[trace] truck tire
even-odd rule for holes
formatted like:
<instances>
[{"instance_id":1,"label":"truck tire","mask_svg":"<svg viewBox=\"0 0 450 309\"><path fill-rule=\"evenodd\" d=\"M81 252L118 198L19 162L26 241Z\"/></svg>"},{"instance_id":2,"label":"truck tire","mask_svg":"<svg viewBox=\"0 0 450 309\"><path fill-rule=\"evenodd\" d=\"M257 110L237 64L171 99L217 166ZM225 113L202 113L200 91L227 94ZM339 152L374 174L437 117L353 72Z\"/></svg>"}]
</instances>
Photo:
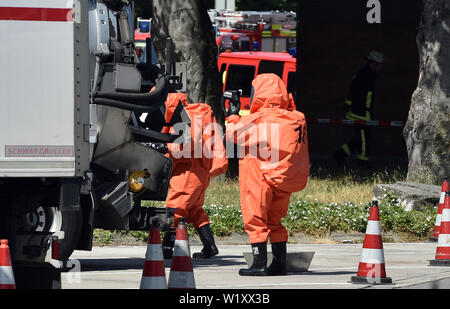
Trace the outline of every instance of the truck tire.
<instances>
[{"instance_id":1,"label":"truck tire","mask_svg":"<svg viewBox=\"0 0 450 309\"><path fill-rule=\"evenodd\" d=\"M61 211L56 207L49 206L46 202L39 198L28 197L25 202L26 210L22 211L21 229L19 230L31 232L33 231L37 232L56 233L63 231L64 233L64 238L58 240L59 246L59 260L64 261L68 259L75 249L80 239L82 230L82 218L81 205L78 210L65 211Z\"/></svg>"},{"instance_id":2,"label":"truck tire","mask_svg":"<svg viewBox=\"0 0 450 309\"><path fill-rule=\"evenodd\" d=\"M82 232L82 219L81 206L79 211L61 212L62 218L61 231L64 231L64 239L59 240L59 260L64 261L68 259L71 255L77 246L81 236Z\"/></svg>"}]
</instances>

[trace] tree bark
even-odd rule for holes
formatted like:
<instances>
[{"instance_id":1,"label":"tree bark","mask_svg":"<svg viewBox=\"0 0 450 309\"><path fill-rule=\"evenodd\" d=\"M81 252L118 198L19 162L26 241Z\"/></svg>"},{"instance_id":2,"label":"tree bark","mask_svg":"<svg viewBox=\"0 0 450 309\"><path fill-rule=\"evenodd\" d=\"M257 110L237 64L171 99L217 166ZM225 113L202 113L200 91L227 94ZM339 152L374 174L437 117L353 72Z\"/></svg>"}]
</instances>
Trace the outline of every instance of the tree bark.
<instances>
[{"instance_id":1,"label":"tree bark","mask_svg":"<svg viewBox=\"0 0 450 309\"><path fill-rule=\"evenodd\" d=\"M441 185L444 177L449 175L450 158L449 154L450 132L450 8L450 2L446 0L424 0L424 4L421 23L417 38L417 42L419 50L420 64L419 78L417 88L412 96L410 109L407 122L403 132L407 147L409 163L407 177L408 181Z\"/></svg>"},{"instance_id":2,"label":"tree bark","mask_svg":"<svg viewBox=\"0 0 450 309\"><path fill-rule=\"evenodd\" d=\"M172 38L175 48L175 56L178 61L186 62L188 70L187 75L187 90L188 102L193 103L205 103L211 106L218 122L224 124L224 115L221 107L222 85L217 66L217 48L214 34L211 22L202 1L194 0L153 0L153 12L151 30L152 41L159 59L164 64L166 60L166 41L168 37Z\"/></svg>"}]
</instances>

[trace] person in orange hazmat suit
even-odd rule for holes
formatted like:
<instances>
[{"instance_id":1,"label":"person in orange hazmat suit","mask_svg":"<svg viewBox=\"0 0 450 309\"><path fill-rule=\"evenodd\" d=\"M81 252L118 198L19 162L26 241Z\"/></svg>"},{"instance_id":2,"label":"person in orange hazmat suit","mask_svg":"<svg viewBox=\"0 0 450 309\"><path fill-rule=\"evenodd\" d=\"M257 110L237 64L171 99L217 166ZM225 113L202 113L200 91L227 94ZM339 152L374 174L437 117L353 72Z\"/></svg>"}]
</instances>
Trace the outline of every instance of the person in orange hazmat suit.
<instances>
[{"instance_id":1,"label":"person in orange hazmat suit","mask_svg":"<svg viewBox=\"0 0 450 309\"><path fill-rule=\"evenodd\" d=\"M210 227L209 218L203 208L205 192L209 185L210 177L215 177L225 172L227 168L227 162L222 137L217 134L212 137L209 131L205 127L217 125L210 106L202 103L194 103L188 104L186 93L169 93L166 102L165 120L169 122L177 106L181 102L191 119L191 140L200 142L200 147L192 144L187 145L182 144L180 149L179 144L172 143L168 144L169 156L173 161L173 168L165 207L178 209L174 214L174 227L176 227L180 218L184 217L187 222L193 225L201 240L203 247L201 251L193 254L193 258L207 258L217 255L219 252L215 244L214 237ZM176 234L173 230L165 233L162 244L164 257L171 258ZM205 147L205 139L215 139L213 144L209 146L218 148L219 155L206 157L204 153L193 153L193 149L201 148ZM170 127L164 127L163 132L168 133ZM185 153L183 147L192 148Z\"/></svg>"},{"instance_id":2,"label":"person in orange hazmat suit","mask_svg":"<svg viewBox=\"0 0 450 309\"><path fill-rule=\"evenodd\" d=\"M248 269L239 269L239 275L247 276L286 275L286 245L288 238L288 233L286 229L281 223L282 218L287 214L291 193L302 190L306 186L310 167L308 150L307 129L304 114L296 110L292 95L288 94L284 83L277 75L271 73L258 75L252 82L252 92L250 114L239 117L239 102L229 102L226 133L227 143L231 140L244 149L244 155L239 158L239 176L241 208L244 228L249 237L249 241L252 247L253 263ZM267 268L267 243L270 238L273 257L271 265ZM270 155L265 153L269 149Z\"/></svg>"}]
</instances>

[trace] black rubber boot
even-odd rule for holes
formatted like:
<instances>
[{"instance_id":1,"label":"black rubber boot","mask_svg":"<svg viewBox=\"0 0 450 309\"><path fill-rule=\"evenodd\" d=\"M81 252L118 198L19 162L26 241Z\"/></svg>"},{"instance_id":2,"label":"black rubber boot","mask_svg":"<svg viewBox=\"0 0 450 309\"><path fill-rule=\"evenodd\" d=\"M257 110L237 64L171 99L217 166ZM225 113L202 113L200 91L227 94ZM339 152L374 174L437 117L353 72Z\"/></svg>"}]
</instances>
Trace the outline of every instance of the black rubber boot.
<instances>
[{"instance_id":1,"label":"black rubber boot","mask_svg":"<svg viewBox=\"0 0 450 309\"><path fill-rule=\"evenodd\" d=\"M273 243L271 244L272 250L272 255L273 257L271 265L269 266L267 271L269 276L287 275L287 266L286 255L287 253L286 242L276 242L278 243Z\"/></svg>"},{"instance_id":2,"label":"black rubber boot","mask_svg":"<svg viewBox=\"0 0 450 309\"><path fill-rule=\"evenodd\" d=\"M244 276L267 276L267 241L262 243L257 243L251 244L252 248L253 258L253 263L251 267L247 269L239 269L239 275Z\"/></svg>"},{"instance_id":3,"label":"black rubber boot","mask_svg":"<svg viewBox=\"0 0 450 309\"><path fill-rule=\"evenodd\" d=\"M197 232L203 245L203 249L199 252L193 254L193 258L198 259L206 259L216 255L219 253L218 249L215 244L214 237L209 224L207 224L197 229Z\"/></svg>"},{"instance_id":4,"label":"black rubber boot","mask_svg":"<svg viewBox=\"0 0 450 309\"><path fill-rule=\"evenodd\" d=\"M170 259L172 258L174 243L175 245L176 233L176 232L175 232L171 230L165 232L164 237L162 243L162 247L163 255L164 259Z\"/></svg>"}]
</instances>

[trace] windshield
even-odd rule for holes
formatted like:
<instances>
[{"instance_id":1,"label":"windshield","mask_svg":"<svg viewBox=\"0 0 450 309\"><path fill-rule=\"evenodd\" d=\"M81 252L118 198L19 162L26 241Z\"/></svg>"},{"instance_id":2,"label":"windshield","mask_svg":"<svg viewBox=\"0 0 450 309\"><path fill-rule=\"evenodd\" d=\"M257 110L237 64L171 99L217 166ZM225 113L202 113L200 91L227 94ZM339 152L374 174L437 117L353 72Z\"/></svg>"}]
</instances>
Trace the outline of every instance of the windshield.
<instances>
[{"instance_id":1,"label":"windshield","mask_svg":"<svg viewBox=\"0 0 450 309\"><path fill-rule=\"evenodd\" d=\"M140 63L146 63L146 41L142 40L136 40L135 43L136 51ZM158 63L158 59L155 51L153 45L151 45L152 59L152 64L156 64Z\"/></svg>"}]
</instances>

